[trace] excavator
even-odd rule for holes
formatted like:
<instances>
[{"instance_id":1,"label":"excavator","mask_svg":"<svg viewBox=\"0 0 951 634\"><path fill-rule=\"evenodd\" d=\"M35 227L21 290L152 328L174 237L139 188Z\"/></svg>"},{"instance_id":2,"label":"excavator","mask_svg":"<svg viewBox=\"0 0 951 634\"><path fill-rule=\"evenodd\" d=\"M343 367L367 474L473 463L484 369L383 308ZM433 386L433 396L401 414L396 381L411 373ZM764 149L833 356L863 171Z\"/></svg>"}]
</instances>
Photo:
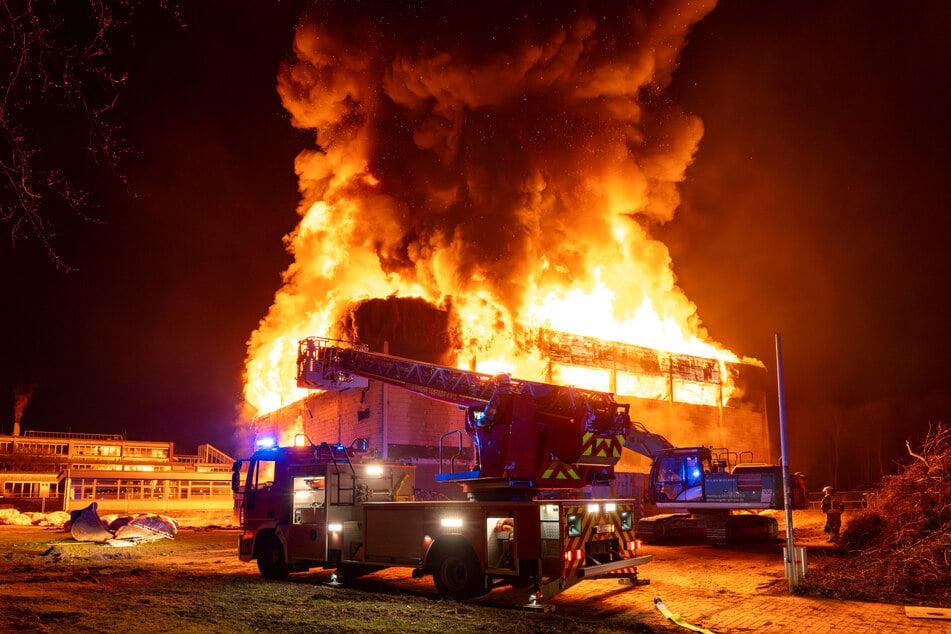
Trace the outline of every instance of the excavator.
<instances>
[{"instance_id":1,"label":"excavator","mask_svg":"<svg viewBox=\"0 0 951 634\"><path fill-rule=\"evenodd\" d=\"M738 453L704 446L692 447L676 447L663 436L650 431L641 423L633 421L631 431L624 441L625 447L649 458L652 462L648 482L648 501L664 513L640 518L637 524L638 537L649 543L704 533L709 544L722 545L734 541L756 539L775 539L778 534L778 523L774 517L759 514L755 511L784 509L784 490L781 466L753 463L751 452ZM807 509L805 478L800 474L791 474L792 509Z\"/></svg>"}]
</instances>

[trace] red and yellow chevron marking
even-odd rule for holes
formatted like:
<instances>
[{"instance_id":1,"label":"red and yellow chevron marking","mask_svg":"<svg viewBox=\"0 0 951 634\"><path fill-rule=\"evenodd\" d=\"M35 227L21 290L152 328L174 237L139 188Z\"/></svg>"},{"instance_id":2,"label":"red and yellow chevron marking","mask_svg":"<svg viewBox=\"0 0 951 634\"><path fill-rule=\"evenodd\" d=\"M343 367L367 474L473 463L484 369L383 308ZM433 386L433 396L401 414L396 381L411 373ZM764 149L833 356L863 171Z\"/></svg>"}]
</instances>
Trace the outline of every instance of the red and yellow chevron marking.
<instances>
[{"instance_id":1,"label":"red and yellow chevron marking","mask_svg":"<svg viewBox=\"0 0 951 634\"><path fill-rule=\"evenodd\" d=\"M564 538L563 543L563 565L562 578L566 579L576 575L579 568L583 562L583 558L573 558L572 554L579 550L583 553L584 546L587 540L594 514L587 514L584 506L564 506L562 510L562 534ZM580 535L572 537L568 537L568 524L567 519L569 515L578 515L582 517L582 524Z\"/></svg>"},{"instance_id":2,"label":"red and yellow chevron marking","mask_svg":"<svg viewBox=\"0 0 951 634\"><path fill-rule=\"evenodd\" d=\"M626 551L627 543L635 539L634 529L623 530L621 524L621 511L630 511L633 518L634 508L630 505L618 505L614 511L605 511L603 502L598 504L602 510L595 512L587 512L587 504L562 507L561 527L563 538L562 558L563 562L562 578L566 579L571 576L576 576L579 570L584 564L584 546L589 542L607 539L617 539L620 550ZM582 519L580 536L568 536L568 524L567 519L569 515L579 515ZM637 569L632 567L617 570L614 574L634 574ZM612 525L612 530L600 533L595 529L599 525Z\"/></svg>"},{"instance_id":3,"label":"red and yellow chevron marking","mask_svg":"<svg viewBox=\"0 0 951 634\"><path fill-rule=\"evenodd\" d=\"M623 444L624 436L622 435L606 438L592 432L585 432L582 437L582 441L581 456L585 456L601 458L610 458L619 459L621 455L621 448Z\"/></svg>"},{"instance_id":4,"label":"red and yellow chevron marking","mask_svg":"<svg viewBox=\"0 0 951 634\"><path fill-rule=\"evenodd\" d=\"M551 462L542 475L542 479L567 480L579 480L581 477L577 469L570 464L562 462L556 460Z\"/></svg>"}]
</instances>

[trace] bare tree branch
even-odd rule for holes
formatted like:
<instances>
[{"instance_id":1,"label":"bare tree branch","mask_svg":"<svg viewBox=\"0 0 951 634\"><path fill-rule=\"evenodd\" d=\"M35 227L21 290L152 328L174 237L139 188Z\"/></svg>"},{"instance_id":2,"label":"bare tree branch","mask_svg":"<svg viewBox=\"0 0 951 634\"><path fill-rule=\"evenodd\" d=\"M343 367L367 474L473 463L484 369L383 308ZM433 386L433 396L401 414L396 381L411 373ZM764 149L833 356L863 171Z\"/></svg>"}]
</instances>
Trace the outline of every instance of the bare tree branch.
<instances>
[{"instance_id":1,"label":"bare tree branch","mask_svg":"<svg viewBox=\"0 0 951 634\"><path fill-rule=\"evenodd\" d=\"M92 221L87 213L88 197L75 168L84 154L125 182L120 166L130 149L119 126L112 118L126 75L118 70L113 48L120 37L130 37L127 29L139 0L89 0L85 2L56 2L52 0L0 0L0 223L8 224L12 243L22 239L39 239L57 268L70 268L59 256L54 242L57 220L64 212Z\"/></svg>"},{"instance_id":2,"label":"bare tree branch","mask_svg":"<svg viewBox=\"0 0 951 634\"><path fill-rule=\"evenodd\" d=\"M927 466L929 466L927 460L922 456L913 452L909 441L907 439L905 442L908 453L912 456L923 462Z\"/></svg>"}]
</instances>

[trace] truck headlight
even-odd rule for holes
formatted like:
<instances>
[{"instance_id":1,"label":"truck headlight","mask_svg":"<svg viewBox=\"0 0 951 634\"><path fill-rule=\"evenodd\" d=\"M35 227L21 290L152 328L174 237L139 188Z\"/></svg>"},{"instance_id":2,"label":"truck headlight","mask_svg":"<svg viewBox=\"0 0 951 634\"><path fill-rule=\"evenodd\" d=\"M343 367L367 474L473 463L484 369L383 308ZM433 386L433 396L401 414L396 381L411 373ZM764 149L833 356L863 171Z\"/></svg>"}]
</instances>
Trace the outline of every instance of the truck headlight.
<instances>
[{"instance_id":1,"label":"truck headlight","mask_svg":"<svg viewBox=\"0 0 951 634\"><path fill-rule=\"evenodd\" d=\"M582 531L582 525L581 516L577 514L572 514L567 516L566 524L568 537L577 537L581 535Z\"/></svg>"},{"instance_id":2,"label":"truck headlight","mask_svg":"<svg viewBox=\"0 0 951 634\"><path fill-rule=\"evenodd\" d=\"M631 511L621 511L620 516L620 526L621 530L627 531L632 529L633 525L633 520Z\"/></svg>"}]
</instances>

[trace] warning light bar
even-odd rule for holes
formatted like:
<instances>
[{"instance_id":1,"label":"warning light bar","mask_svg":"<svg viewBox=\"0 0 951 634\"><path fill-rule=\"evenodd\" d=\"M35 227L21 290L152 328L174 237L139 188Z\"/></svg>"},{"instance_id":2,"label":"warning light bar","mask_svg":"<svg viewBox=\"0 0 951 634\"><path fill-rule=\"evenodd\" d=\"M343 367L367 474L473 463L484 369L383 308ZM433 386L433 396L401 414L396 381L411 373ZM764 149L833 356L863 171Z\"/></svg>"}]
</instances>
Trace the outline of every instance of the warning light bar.
<instances>
[{"instance_id":1,"label":"warning light bar","mask_svg":"<svg viewBox=\"0 0 951 634\"><path fill-rule=\"evenodd\" d=\"M277 446L277 441L274 436L266 435L268 436L263 436L257 439L255 443L258 448L265 449L269 449L273 448Z\"/></svg>"}]
</instances>

